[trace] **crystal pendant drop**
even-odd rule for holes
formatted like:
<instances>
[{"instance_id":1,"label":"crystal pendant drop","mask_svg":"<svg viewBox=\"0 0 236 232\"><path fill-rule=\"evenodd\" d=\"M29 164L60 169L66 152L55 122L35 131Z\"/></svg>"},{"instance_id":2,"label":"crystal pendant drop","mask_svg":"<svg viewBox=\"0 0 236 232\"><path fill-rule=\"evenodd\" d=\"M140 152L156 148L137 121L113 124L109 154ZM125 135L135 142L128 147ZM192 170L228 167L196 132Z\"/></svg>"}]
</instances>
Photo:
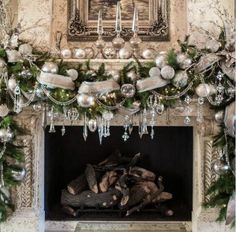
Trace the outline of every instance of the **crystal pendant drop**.
<instances>
[{"instance_id":1,"label":"crystal pendant drop","mask_svg":"<svg viewBox=\"0 0 236 232\"><path fill-rule=\"evenodd\" d=\"M87 117L85 112L84 119L83 133L84 142L85 140L86 142L88 135L87 121Z\"/></svg>"},{"instance_id":2,"label":"crystal pendant drop","mask_svg":"<svg viewBox=\"0 0 236 232\"><path fill-rule=\"evenodd\" d=\"M64 136L66 132L66 131L64 123L61 129L61 135Z\"/></svg>"}]
</instances>

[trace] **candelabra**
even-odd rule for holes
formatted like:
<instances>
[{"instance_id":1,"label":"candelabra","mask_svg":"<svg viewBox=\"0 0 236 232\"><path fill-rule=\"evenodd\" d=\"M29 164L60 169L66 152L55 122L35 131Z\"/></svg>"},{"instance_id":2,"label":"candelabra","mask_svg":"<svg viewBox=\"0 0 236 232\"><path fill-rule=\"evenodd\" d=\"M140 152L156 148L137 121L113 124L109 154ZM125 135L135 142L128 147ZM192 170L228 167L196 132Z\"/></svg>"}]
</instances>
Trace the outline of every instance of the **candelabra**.
<instances>
[{"instance_id":1,"label":"candelabra","mask_svg":"<svg viewBox=\"0 0 236 232\"><path fill-rule=\"evenodd\" d=\"M105 48L105 41L104 41L102 36L104 32L103 27L102 14L102 10L100 10L98 14L98 21L97 28L98 38L96 42L95 43L96 48L98 49L98 54L97 52L96 58L100 59L104 58L103 51L104 46Z\"/></svg>"}]
</instances>

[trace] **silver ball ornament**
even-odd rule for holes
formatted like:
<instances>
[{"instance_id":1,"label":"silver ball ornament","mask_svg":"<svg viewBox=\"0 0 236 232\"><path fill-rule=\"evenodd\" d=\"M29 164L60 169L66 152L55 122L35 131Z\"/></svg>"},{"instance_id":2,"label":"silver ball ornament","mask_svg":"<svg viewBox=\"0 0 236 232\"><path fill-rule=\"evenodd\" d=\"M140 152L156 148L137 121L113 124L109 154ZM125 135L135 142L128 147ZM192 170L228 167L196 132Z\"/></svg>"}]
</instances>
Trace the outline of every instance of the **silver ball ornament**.
<instances>
[{"instance_id":1,"label":"silver ball ornament","mask_svg":"<svg viewBox=\"0 0 236 232\"><path fill-rule=\"evenodd\" d=\"M97 128L97 120L95 119L90 119L88 122L88 127L91 132L95 132Z\"/></svg>"},{"instance_id":2,"label":"silver ball ornament","mask_svg":"<svg viewBox=\"0 0 236 232\"><path fill-rule=\"evenodd\" d=\"M16 181L22 181L24 178L26 174L26 172L25 168L20 169L22 170L12 170L11 173L12 178Z\"/></svg>"},{"instance_id":3,"label":"silver ball ornament","mask_svg":"<svg viewBox=\"0 0 236 232\"><path fill-rule=\"evenodd\" d=\"M190 67L192 63L192 60L189 58L186 59L181 63L179 65L181 69L186 69Z\"/></svg>"},{"instance_id":4,"label":"silver ball ornament","mask_svg":"<svg viewBox=\"0 0 236 232\"><path fill-rule=\"evenodd\" d=\"M159 77L161 74L161 72L159 68L157 67L152 67L149 71L150 78L151 77Z\"/></svg>"},{"instance_id":5,"label":"silver ball ornament","mask_svg":"<svg viewBox=\"0 0 236 232\"><path fill-rule=\"evenodd\" d=\"M85 59L86 57L86 53L84 49L80 48L76 48L75 50L74 48L74 58L79 59Z\"/></svg>"},{"instance_id":6,"label":"silver ball ornament","mask_svg":"<svg viewBox=\"0 0 236 232\"><path fill-rule=\"evenodd\" d=\"M227 173L230 169L229 165L224 162L224 161L220 159L220 160L215 161L213 164L213 169L216 174L221 175Z\"/></svg>"},{"instance_id":7,"label":"silver ball ornament","mask_svg":"<svg viewBox=\"0 0 236 232\"><path fill-rule=\"evenodd\" d=\"M188 76L186 71L177 71L174 78L173 77L172 84L177 88L181 88L185 87L188 83Z\"/></svg>"},{"instance_id":8,"label":"silver ball ornament","mask_svg":"<svg viewBox=\"0 0 236 232\"><path fill-rule=\"evenodd\" d=\"M223 122L224 118L224 111L223 110L221 111L217 111L219 112L215 113L215 121L219 123Z\"/></svg>"},{"instance_id":9,"label":"silver ball ornament","mask_svg":"<svg viewBox=\"0 0 236 232\"><path fill-rule=\"evenodd\" d=\"M154 59L156 55L156 50L152 48L146 48L148 49L144 49L142 52L141 58L142 57L144 59Z\"/></svg>"},{"instance_id":10,"label":"silver ball ornament","mask_svg":"<svg viewBox=\"0 0 236 232\"><path fill-rule=\"evenodd\" d=\"M181 64L188 58L186 54L182 53L178 53L176 58L177 62L177 63Z\"/></svg>"},{"instance_id":11,"label":"silver ball ornament","mask_svg":"<svg viewBox=\"0 0 236 232\"><path fill-rule=\"evenodd\" d=\"M70 76L73 81L75 81L78 77L78 71L74 69L70 69L66 71L67 75Z\"/></svg>"},{"instance_id":12,"label":"silver ball ornament","mask_svg":"<svg viewBox=\"0 0 236 232\"><path fill-rule=\"evenodd\" d=\"M165 52L160 52L156 58L155 61L157 67L160 68L164 67L167 63L166 60L167 53Z\"/></svg>"},{"instance_id":13,"label":"silver ball ornament","mask_svg":"<svg viewBox=\"0 0 236 232\"><path fill-rule=\"evenodd\" d=\"M116 52L115 48L111 46L108 46L103 49L103 54L106 59L114 59L116 56Z\"/></svg>"},{"instance_id":14,"label":"silver ball ornament","mask_svg":"<svg viewBox=\"0 0 236 232\"><path fill-rule=\"evenodd\" d=\"M123 46L124 48L125 43L124 39L121 37L115 37L112 41L113 47L118 50L122 48Z\"/></svg>"},{"instance_id":15,"label":"silver ball ornament","mask_svg":"<svg viewBox=\"0 0 236 232\"><path fill-rule=\"evenodd\" d=\"M161 70L161 74L162 78L166 80L170 80L173 79L175 75L175 71L171 66L168 65L164 66Z\"/></svg>"},{"instance_id":16,"label":"silver ball ornament","mask_svg":"<svg viewBox=\"0 0 236 232\"><path fill-rule=\"evenodd\" d=\"M87 108L92 106L92 104L93 106L95 102L95 98L91 95L87 95L89 94L81 93L83 94L79 94L77 97L77 101L79 105L80 106L84 108Z\"/></svg>"},{"instance_id":17,"label":"silver ball ornament","mask_svg":"<svg viewBox=\"0 0 236 232\"><path fill-rule=\"evenodd\" d=\"M84 50L86 54L86 59L90 59L94 58L95 53L93 48L89 47L86 47Z\"/></svg>"},{"instance_id":18,"label":"silver ball ornament","mask_svg":"<svg viewBox=\"0 0 236 232\"><path fill-rule=\"evenodd\" d=\"M32 55L33 48L32 47L30 44L22 44L21 46L20 44L18 51L23 55L27 56Z\"/></svg>"},{"instance_id":19,"label":"silver ball ornament","mask_svg":"<svg viewBox=\"0 0 236 232\"><path fill-rule=\"evenodd\" d=\"M121 48L119 52L119 55L120 59L127 59L131 58L132 54L133 53L131 49L127 47L123 47L125 48Z\"/></svg>"},{"instance_id":20,"label":"silver ball ornament","mask_svg":"<svg viewBox=\"0 0 236 232\"><path fill-rule=\"evenodd\" d=\"M220 49L221 45L222 44L218 41L214 39L211 39L207 41L206 44L206 49L208 49L212 52L214 53L218 51Z\"/></svg>"},{"instance_id":21,"label":"silver ball ornament","mask_svg":"<svg viewBox=\"0 0 236 232\"><path fill-rule=\"evenodd\" d=\"M8 80L7 87L12 91L14 91L17 85L16 80L16 79L12 77Z\"/></svg>"},{"instance_id":22,"label":"silver ball ornament","mask_svg":"<svg viewBox=\"0 0 236 232\"><path fill-rule=\"evenodd\" d=\"M195 91L198 96L201 97L206 97L210 95L211 91L210 86L207 84L202 84L204 83L200 84L196 87Z\"/></svg>"},{"instance_id":23,"label":"silver ball ornament","mask_svg":"<svg viewBox=\"0 0 236 232\"><path fill-rule=\"evenodd\" d=\"M42 71L46 73L56 73L54 74L58 73L58 65L56 63L52 62L45 62L45 63L42 67Z\"/></svg>"},{"instance_id":24,"label":"silver ball ornament","mask_svg":"<svg viewBox=\"0 0 236 232\"><path fill-rule=\"evenodd\" d=\"M134 86L135 85L129 84L125 84L121 86L121 92L124 97L129 98L133 97L135 94L136 90Z\"/></svg>"},{"instance_id":25,"label":"silver ball ornament","mask_svg":"<svg viewBox=\"0 0 236 232\"><path fill-rule=\"evenodd\" d=\"M64 59L70 59L72 56L72 52L69 48L65 48L61 50L61 57Z\"/></svg>"}]
</instances>

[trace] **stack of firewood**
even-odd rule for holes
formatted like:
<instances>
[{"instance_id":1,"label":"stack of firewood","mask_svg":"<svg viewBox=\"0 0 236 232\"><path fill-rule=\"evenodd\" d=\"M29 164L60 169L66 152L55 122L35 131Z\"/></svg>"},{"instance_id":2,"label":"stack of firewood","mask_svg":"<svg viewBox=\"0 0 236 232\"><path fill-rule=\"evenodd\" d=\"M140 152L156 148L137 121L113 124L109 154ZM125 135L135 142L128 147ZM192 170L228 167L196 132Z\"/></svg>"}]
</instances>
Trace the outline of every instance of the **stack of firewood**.
<instances>
[{"instance_id":1,"label":"stack of firewood","mask_svg":"<svg viewBox=\"0 0 236 232\"><path fill-rule=\"evenodd\" d=\"M92 208L100 209L117 207L119 209L126 210L126 215L128 216L134 212L140 210L146 206L152 204L156 206L161 202L172 199L172 194L164 191L164 187L162 183L162 176L156 178L155 173L136 165L141 157L140 152L131 158L129 157L122 156L120 152L116 151L105 160L96 165L88 164L84 172L74 180L69 183L66 190L62 190L61 199L61 203L65 211L70 215L77 216L77 209ZM170 210L164 213L170 216L174 213Z\"/></svg>"}]
</instances>

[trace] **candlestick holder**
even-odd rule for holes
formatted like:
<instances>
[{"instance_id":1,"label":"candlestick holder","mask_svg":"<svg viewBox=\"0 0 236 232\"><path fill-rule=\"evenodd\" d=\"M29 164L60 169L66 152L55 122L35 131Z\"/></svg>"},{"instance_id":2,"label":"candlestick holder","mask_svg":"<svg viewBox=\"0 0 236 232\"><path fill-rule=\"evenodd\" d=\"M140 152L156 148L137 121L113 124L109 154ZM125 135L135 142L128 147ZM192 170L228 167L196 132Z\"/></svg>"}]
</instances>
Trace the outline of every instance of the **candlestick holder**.
<instances>
[{"instance_id":1,"label":"candlestick holder","mask_svg":"<svg viewBox=\"0 0 236 232\"><path fill-rule=\"evenodd\" d=\"M95 41L95 45L98 50L98 52L96 56L97 59L102 59L104 58L103 51L103 50L105 46L105 41L104 41L102 36L104 32L103 27L102 14L102 10L100 10L98 14L98 21L97 28L98 38L96 42Z\"/></svg>"}]
</instances>

